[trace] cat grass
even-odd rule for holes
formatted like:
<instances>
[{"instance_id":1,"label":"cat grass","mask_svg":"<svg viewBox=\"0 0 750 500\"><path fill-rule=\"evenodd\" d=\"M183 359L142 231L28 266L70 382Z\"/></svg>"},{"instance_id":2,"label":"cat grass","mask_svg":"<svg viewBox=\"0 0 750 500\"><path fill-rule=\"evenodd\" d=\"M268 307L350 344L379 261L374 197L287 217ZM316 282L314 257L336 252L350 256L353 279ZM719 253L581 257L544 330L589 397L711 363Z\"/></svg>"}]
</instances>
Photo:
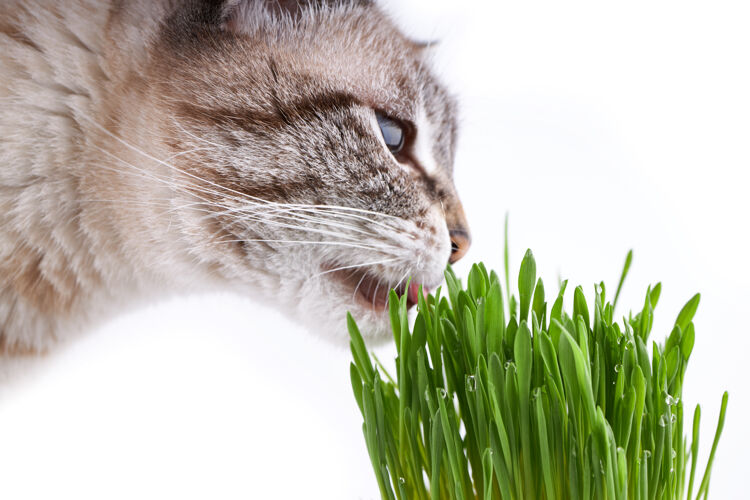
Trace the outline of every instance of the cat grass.
<instances>
[{"instance_id":1,"label":"cat grass","mask_svg":"<svg viewBox=\"0 0 750 500\"><path fill-rule=\"evenodd\" d=\"M614 299L609 303L603 282L597 285L589 302L580 286L573 291L572 311L563 304L568 282L562 282L557 293L548 299L531 251L526 252L518 277L518 299L510 294L506 246L504 291L499 276L481 264L473 265L465 287L450 268L446 272L447 297L437 293L420 299L413 327L408 326L406 298L390 293L389 312L397 353L395 379L368 351L352 316L347 317L353 357L350 373L355 398L364 419L364 436L382 499L694 499L708 496L712 465L724 423L728 394L724 393L712 448L700 480L697 475L700 406L695 407L688 441L682 394L684 377L696 335L692 320L701 297L693 296L679 313L672 330L663 343L648 342L662 285L648 288L641 310L616 322L615 306L633 254L629 253Z\"/></svg>"}]
</instances>

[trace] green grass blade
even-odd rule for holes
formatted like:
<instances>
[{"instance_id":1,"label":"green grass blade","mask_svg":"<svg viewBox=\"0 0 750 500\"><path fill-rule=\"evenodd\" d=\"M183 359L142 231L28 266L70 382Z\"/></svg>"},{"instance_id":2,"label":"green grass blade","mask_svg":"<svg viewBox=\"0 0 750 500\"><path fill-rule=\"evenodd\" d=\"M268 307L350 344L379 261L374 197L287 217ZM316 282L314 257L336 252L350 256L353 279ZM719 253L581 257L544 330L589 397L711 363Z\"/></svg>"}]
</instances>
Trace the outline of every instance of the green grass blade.
<instances>
[{"instance_id":1,"label":"green grass blade","mask_svg":"<svg viewBox=\"0 0 750 500\"><path fill-rule=\"evenodd\" d=\"M616 308L621 291L624 283L629 271L632 261L634 251L630 250L627 255L617 288L615 296L613 303L613 308Z\"/></svg>"},{"instance_id":2,"label":"green grass blade","mask_svg":"<svg viewBox=\"0 0 750 500\"><path fill-rule=\"evenodd\" d=\"M677 318L675 324L679 326L682 331L685 331L692 320L695 314L699 304L701 298L700 294L696 294L688 301L679 313Z\"/></svg>"},{"instance_id":3,"label":"green grass blade","mask_svg":"<svg viewBox=\"0 0 750 500\"><path fill-rule=\"evenodd\" d=\"M534 397L538 433L539 439L538 438L542 470L546 496L547 500L556 500L555 490L552 475L551 456L549 446L549 440L547 434L547 425L541 397Z\"/></svg>"},{"instance_id":4,"label":"green grass blade","mask_svg":"<svg viewBox=\"0 0 750 500\"><path fill-rule=\"evenodd\" d=\"M516 364L516 377L518 396L517 404L519 411L519 419L522 449L527 451L522 454L524 483L524 490L527 497L534 497L534 484L532 471L531 452L530 402L530 397L532 366L531 334L526 321L522 321L515 337L514 352Z\"/></svg>"},{"instance_id":5,"label":"green grass blade","mask_svg":"<svg viewBox=\"0 0 750 500\"><path fill-rule=\"evenodd\" d=\"M509 246L508 229L509 215L507 212L505 216L504 231L504 269L506 288L507 302L510 306L511 302L510 277L509 268ZM512 309L511 307L509 316L512 315Z\"/></svg>"},{"instance_id":6,"label":"green grass blade","mask_svg":"<svg viewBox=\"0 0 750 500\"><path fill-rule=\"evenodd\" d=\"M347 323L350 336L350 345L353 356L361 377L367 384L372 384L374 374L374 370L362 336L351 314L347 313Z\"/></svg>"},{"instance_id":7,"label":"green grass blade","mask_svg":"<svg viewBox=\"0 0 750 500\"><path fill-rule=\"evenodd\" d=\"M486 448L482 455L483 480L484 482L484 496L483 500L492 500L493 496L492 461L492 452L491 448Z\"/></svg>"},{"instance_id":8,"label":"green grass blade","mask_svg":"<svg viewBox=\"0 0 750 500\"><path fill-rule=\"evenodd\" d=\"M364 414L363 399L363 383L358 370L354 363L350 363L350 378L352 386L356 401L360 410L360 412Z\"/></svg>"},{"instance_id":9,"label":"green grass blade","mask_svg":"<svg viewBox=\"0 0 750 500\"><path fill-rule=\"evenodd\" d=\"M531 250L528 249L522 261L518 279L518 285L520 304L520 312L519 321L527 321L536 279L536 264Z\"/></svg>"},{"instance_id":10,"label":"green grass blade","mask_svg":"<svg viewBox=\"0 0 750 500\"><path fill-rule=\"evenodd\" d=\"M692 497L693 486L694 486L695 473L697 466L698 453L699 449L699 432L701 413L700 405L696 405L693 420L693 425L691 449L691 468L690 473L687 499L690 500Z\"/></svg>"},{"instance_id":11,"label":"green grass blade","mask_svg":"<svg viewBox=\"0 0 750 500\"><path fill-rule=\"evenodd\" d=\"M441 420L441 414L439 409L435 413L432 419L431 446L431 481L430 485L431 499L436 500L440 499L440 485L441 463L444 449L443 442L443 430Z\"/></svg>"},{"instance_id":12,"label":"green grass blade","mask_svg":"<svg viewBox=\"0 0 750 500\"><path fill-rule=\"evenodd\" d=\"M700 498L702 494L707 494L709 479L710 481L711 470L716 451L721 434L723 430L725 419L728 400L728 392L725 392L723 396L722 401L718 424L708 461L701 484L697 493L696 498Z\"/></svg>"}]
</instances>

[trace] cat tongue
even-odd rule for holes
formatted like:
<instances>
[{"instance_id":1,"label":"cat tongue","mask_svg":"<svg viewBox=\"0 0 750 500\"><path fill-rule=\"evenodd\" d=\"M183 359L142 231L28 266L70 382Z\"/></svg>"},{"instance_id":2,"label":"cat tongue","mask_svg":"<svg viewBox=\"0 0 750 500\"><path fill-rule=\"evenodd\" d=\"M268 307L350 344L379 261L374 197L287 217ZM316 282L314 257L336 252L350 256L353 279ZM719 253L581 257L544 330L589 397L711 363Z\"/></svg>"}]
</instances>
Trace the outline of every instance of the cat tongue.
<instances>
[{"instance_id":1,"label":"cat tongue","mask_svg":"<svg viewBox=\"0 0 750 500\"><path fill-rule=\"evenodd\" d=\"M420 283L410 282L409 287L407 291L407 297L409 301L414 304L417 304L419 299L419 295ZM423 286L422 292L425 297L428 292Z\"/></svg>"}]
</instances>

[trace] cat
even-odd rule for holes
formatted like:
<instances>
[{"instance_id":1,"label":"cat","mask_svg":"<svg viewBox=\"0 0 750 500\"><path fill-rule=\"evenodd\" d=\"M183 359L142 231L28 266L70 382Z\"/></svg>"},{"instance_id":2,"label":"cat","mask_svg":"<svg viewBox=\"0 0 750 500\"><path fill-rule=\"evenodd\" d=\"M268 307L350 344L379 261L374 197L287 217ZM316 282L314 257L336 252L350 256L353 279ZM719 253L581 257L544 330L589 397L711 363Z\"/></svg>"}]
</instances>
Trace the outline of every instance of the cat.
<instances>
[{"instance_id":1,"label":"cat","mask_svg":"<svg viewBox=\"0 0 750 500\"><path fill-rule=\"evenodd\" d=\"M453 167L457 137L457 103L430 69L430 45L409 40L374 1L176 0L4 0L0 8L0 354L11 357L47 352L53 345L106 319L125 307L170 295L200 290L229 289L271 304L334 342L347 339L345 313L350 310L367 336L376 339L388 336L387 293L392 287L412 305L418 300L419 286L431 291L441 282L445 265L464 256L471 242L467 222L453 182Z\"/></svg>"}]
</instances>

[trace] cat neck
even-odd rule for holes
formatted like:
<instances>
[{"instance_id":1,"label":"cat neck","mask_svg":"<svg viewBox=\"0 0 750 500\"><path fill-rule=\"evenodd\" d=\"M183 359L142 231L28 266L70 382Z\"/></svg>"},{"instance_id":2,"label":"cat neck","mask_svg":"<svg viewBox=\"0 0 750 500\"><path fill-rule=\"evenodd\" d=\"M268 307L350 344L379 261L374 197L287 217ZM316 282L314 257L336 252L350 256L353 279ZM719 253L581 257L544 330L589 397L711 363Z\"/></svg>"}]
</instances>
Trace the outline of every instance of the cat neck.
<instances>
[{"instance_id":1,"label":"cat neck","mask_svg":"<svg viewBox=\"0 0 750 500\"><path fill-rule=\"evenodd\" d=\"M106 311L138 297L150 297L212 280L210 266L197 266L173 230L177 223L169 217L169 171L163 165L160 172L153 138L164 119L149 102L133 62L106 56L111 51L107 34L109 6L100 1L76 0L62 4L44 2L32 16L13 1L0 9L0 32L7 35L0 44L0 132L0 156L3 160L0 176L0 352L19 353L43 350L57 338L106 316ZM127 40L127 33L119 31L120 40ZM109 25L111 35L118 29Z\"/></svg>"}]
</instances>

